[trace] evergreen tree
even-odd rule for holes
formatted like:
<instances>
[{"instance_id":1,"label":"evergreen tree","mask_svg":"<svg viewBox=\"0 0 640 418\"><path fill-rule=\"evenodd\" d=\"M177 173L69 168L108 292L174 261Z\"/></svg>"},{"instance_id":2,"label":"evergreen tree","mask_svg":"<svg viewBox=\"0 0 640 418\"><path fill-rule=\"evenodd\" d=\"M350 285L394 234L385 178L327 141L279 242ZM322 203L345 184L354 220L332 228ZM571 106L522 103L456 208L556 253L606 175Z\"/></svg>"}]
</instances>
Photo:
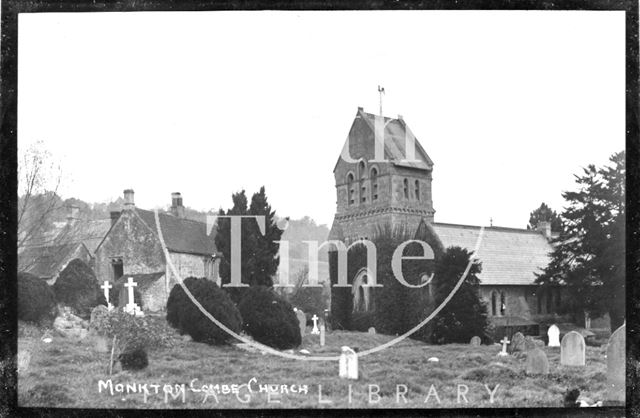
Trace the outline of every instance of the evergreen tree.
<instances>
[{"instance_id":1,"label":"evergreen tree","mask_svg":"<svg viewBox=\"0 0 640 418\"><path fill-rule=\"evenodd\" d=\"M431 341L438 344L453 343L466 343L475 335L484 336L488 327L487 308L479 294L479 288L480 282L477 276L481 271L481 264L473 263L464 281L455 294L434 319L432 328ZM471 255L469 251L460 247L448 247L444 254L436 263L435 305L439 306L449 295L463 274L469 262Z\"/></svg>"},{"instance_id":2,"label":"evergreen tree","mask_svg":"<svg viewBox=\"0 0 640 418\"><path fill-rule=\"evenodd\" d=\"M550 263L538 277L536 281L545 287L564 285L568 288L569 299L563 305L566 311L574 313L579 316L584 312L588 312L592 318L608 312L610 316L612 330L618 328L624 320L625 300L625 151L610 156L611 165L597 169L593 164L584 169L581 176L575 175L578 191L564 192L563 196L569 205L562 214L564 227L560 235L555 241Z\"/></svg>"},{"instance_id":3,"label":"evergreen tree","mask_svg":"<svg viewBox=\"0 0 640 418\"><path fill-rule=\"evenodd\" d=\"M218 215L242 215L261 216L265 217L264 235L259 227L257 219L243 218L241 222L241 283L253 286L273 286L272 278L278 269L279 261L278 253L279 249L279 244L272 242L280 240L283 231L277 227L275 214L268 202L264 187L261 187L260 191L253 194L250 206L244 190L232 195L233 207L225 212L222 208ZM231 219L219 217L215 239L216 247L223 255L219 269L221 279L223 284L230 283L231 279ZM235 302L239 302L241 288L227 288Z\"/></svg>"},{"instance_id":4,"label":"evergreen tree","mask_svg":"<svg viewBox=\"0 0 640 418\"><path fill-rule=\"evenodd\" d=\"M530 214L529 222L526 228L530 230L535 230L539 222L545 221L550 222L552 231L557 232L562 231L562 218L543 201L540 206L532 212Z\"/></svg>"}]
</instances>

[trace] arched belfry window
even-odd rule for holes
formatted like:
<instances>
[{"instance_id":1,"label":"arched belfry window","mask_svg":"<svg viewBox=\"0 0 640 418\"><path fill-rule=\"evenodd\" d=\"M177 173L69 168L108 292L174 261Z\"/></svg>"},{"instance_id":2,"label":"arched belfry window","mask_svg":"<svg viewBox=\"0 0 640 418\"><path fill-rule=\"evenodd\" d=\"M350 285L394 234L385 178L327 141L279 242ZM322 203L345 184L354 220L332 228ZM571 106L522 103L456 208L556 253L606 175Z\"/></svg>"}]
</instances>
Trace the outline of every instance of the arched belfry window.
<instances>
[{"instance_id":1,"label":"arched belfry window","mask_svg":"<svg viewBox=\"0 0 640 418\"><path fill-rule=\"evenodd\" d=\"M358 168L359 168L358 173L359 178L362 179L366 177L366 166L365 162L361 160L359 163Z\"/></svg>"},{"instance_id":2,"label":"arched belfry window","mask_svg":"<svg viewBox=\"0 0 640 418\"><path fill-rule=\"evenodd\" d=\"M375 201L378 199L378 172L376 167L371 168L371 178L372 196L372 200Z\"/></svg>"},{"instance_id":3,"label":"arched belfry window","mask_svg":"<svg viewBox=\"0 0 640 418\"><path fill-rule=\"evenodd\" d=\"M414 189L416 200L420 200L420 184L419 180L415 180L415 189Z\"/></svg>"},{"instance_id":4,"label":"arched belfry window","mask_svg":"<svg viewBox=\"0 0 640 418\"><path fill-rule=\"evenodd\" d=\"M491 311L493 316L496 316L498 311L497 306L498 300L497 293L494 291L492 291L491 294Z\"/></svg>"},{"instance_id":5,"label":"arched belfry window","mask_svg":"<svg viewBox=\"0 0 640 418\"><path fill-rule=\"evenodd\" d=\"M353 312L364 312L369 311L372 307L368 284L369 277L367 268L362 268L357 274L353 281L352 288L353 308Z\"/></svg>"},{"instance_id":6,"label":"arched belfry window","mask_svg":"<svg viewBox=\"0 0 640 418\"><path fill-rule=\"evenodd\" d=\"M506 312L506 300L504 292L501 292L500 295L500 315L504 316Z\"/></svg>"},{"instance_id":7,"label":"arched belfry window","mask_svg":"<svg viewBox=\"0 0 640 418\"><path fill-rule=\"evenodd\" d=\"M354 181L355 179L353 173L349 173L347 176L348 196L349 201L349 205L353 205L355 202L355 188Z\"/></svg>"},{"instance_id":8,"label":"arched belfry window","mask_svg":"<svg viewBox=\"0 0 640 418\"><path fill-rule=\"evenodd\" d=\"M409 192L408 179L405 178L403 181L403 184L404 198L407 199L409 198Z\"/></svg>"}]
</instances>

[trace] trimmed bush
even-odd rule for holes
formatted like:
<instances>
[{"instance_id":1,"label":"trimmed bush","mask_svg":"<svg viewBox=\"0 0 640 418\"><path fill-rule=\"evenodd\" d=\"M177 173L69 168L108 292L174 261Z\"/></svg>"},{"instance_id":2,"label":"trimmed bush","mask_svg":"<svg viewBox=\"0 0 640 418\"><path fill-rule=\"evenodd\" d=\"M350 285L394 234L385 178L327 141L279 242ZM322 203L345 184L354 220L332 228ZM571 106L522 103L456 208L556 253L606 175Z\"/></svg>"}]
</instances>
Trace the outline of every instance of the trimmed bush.
<instances>
[{"instance_id":1,"label":"trimmed bush","mask_svg":"<svg viewBox=\"0 0 640 418\"><path fill-rule=\"evenodd\" d=\"M141 348L136 349L131 351L124 352L119 355L119 359L123 370L140 370L146 368L148 365L148 358L147 354L145 350Z\"/></svg>"},{"instance_id":2,"label":"trimmed bush","mask_svg":"<svg viewBox=\"0 0 640 418\"><path fill-rule=\"evenodd\" d=\"M165 321L159 321L151 317L136 317L130 314L120 310L115 310L106 314L96 314L90 324L90 328L95 334L111 338L116 337L116 346L120 352L130 352L140 348L147 349L166 347L170 347L172 343L170 332L166 332L171 329L163 325Z\"/></svg>"},{"instance_id":3,"label":"trimmed bush","mask_svg":"<svg viewBox=\"0 0 640 418\"><path fill-rule=\"evenodd\" d=\"M270 288L263 286L254 286L243 290L243 297L238 307L244 321L243 326L244 330L260 343L279 349L289 349L299 346L301 342L299 323L291 305L283 298L279 296Z\"/></svg>"},{"instance_id":4,"label":"trimmed bush","mask_svg":"<svg viewBox=\"0 0 640 418\"><path fill-rule=\"evenodd\" d=\"M167 303L167 322L181 333L190 335L194 341L215 345L224 344L234 338L203 314L187 295L180 284L175 284L171 291ZM240 333L242 325L242 318L238 309L234 304L228 294L215 283L205 278L190 277L184 280L184 284L189 291L202 306L208 312L217 320L235 333Z\"/></svg>"},{"instance_id":5,"label":"trimmed bush","mask_svg":"<svg viewBox=\"0 0 640 418\"><path fill-rule=\"evenodd\" d=\"M44 320L49 321L54 319L57 314L56 298L52 289L45 281L34 276L28 273L18 273L18 319L29 322L36 323L40 322Z\"/></svg>"},{"instance_id":6,"label":"trimmed bush","mask_svg":"<svg viewBox=\"0 0 640 418\"><path fill-rule=\"evenodd\" d=\"M84 319L89 319L92 308L100 304L104 304L104 297L102 291L94 273L90 267L80 259L73 259L60 274L53 286L56 298L61 303L74 309L78 315Z\"/></svg>"}]
</instances>

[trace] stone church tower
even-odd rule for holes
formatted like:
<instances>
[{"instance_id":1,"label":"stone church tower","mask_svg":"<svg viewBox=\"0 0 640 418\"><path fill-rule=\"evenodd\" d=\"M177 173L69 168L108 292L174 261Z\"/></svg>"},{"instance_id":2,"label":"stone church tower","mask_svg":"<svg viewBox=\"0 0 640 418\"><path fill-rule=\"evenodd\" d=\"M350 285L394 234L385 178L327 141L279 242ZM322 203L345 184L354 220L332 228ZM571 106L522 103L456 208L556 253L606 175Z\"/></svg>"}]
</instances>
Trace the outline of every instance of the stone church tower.
<instances>
[{"instance_id":1,"label":"stone church tower","mask_svg":"<svg viewBox=\"0 0 640 418\"><path fill-rule=\"evenodd\" d=\"M389 118L364 112L362 108L358 109L343 150L334 168L334 173L337 196L337 208L329 238L331 240L341 240L348 244L360 238L371 238L375 233L376 225L389 224L393 226L404 224L411 231L415 231L422 220L433 223L434 213L431 190L433 163L416 138L413 156L410 145L408 156L406 152L407 136L414 136L401 116L396 119ZM379 158L383 150L384 158Z\"/></svg>"}]
</instances>

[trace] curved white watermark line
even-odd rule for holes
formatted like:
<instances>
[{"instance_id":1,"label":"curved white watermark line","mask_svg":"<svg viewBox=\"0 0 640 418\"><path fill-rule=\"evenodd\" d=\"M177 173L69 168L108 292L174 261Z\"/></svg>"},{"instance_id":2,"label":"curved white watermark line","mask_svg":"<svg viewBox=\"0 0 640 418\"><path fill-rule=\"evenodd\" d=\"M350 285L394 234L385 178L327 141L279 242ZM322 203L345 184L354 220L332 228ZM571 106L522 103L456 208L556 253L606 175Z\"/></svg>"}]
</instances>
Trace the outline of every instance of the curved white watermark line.
<instances>
[{"instance_id":1,"label":"curved white watermark line","mask_svg":"<svg viewBox=\"0 0 640 418\"><path fill-rule=\"evenodd\" d=\"M176 270L166 246L160 226L157 208L154 208L154 215L158 236L164 253L171 270L178 282L194 305L210 320L230 335L239 340L249 345L274 355L296 360L317 361L338 361L341 356L302 356L279 351L255 341L252 341L234 332L219 321L212 315L201 305L184 284L182 279ZM484 233L484 225L480 231L473 254L463 274L449 295L426 319L404 334L386 343L368 350L356 353L358 357L362 357L366 355L371 354L396 344L414 333L432 319L450 300L455 294L466 278L475 259Z\"/></svg>"}]
</instances>

